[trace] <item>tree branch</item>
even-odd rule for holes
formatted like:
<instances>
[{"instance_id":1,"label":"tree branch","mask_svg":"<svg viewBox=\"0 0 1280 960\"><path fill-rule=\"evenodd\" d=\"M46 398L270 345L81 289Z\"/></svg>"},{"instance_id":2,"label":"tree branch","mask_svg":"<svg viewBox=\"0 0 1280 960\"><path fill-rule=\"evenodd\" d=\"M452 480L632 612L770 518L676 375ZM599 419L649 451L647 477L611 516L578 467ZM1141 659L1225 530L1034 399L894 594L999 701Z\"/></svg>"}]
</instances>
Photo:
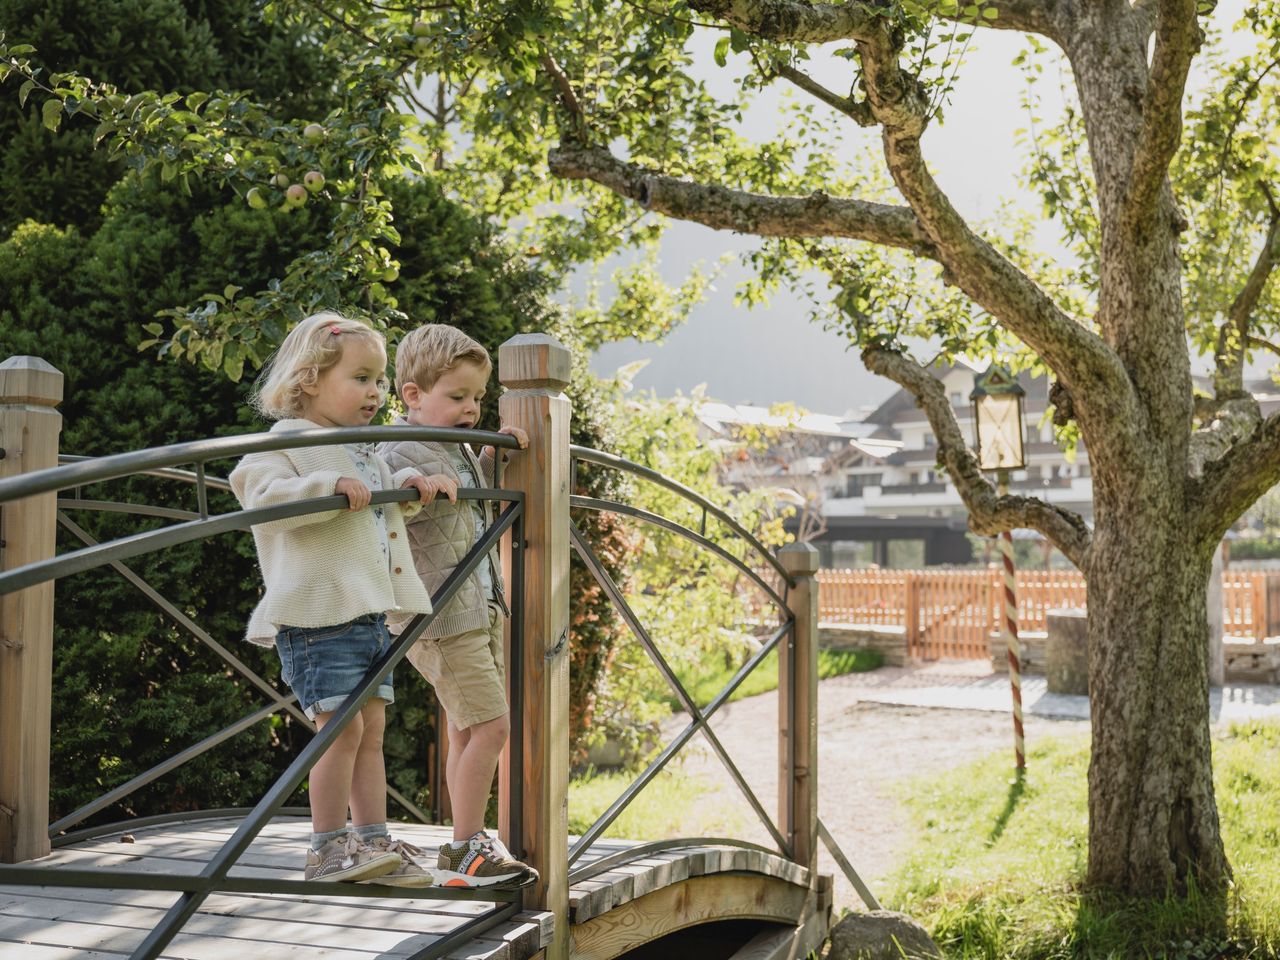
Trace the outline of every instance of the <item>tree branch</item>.
<instances>
[{"instance_id":1,"label":"tree branch","mask_svg":"<svg viewBox=\"0 0 1280 960\"><path fill-rule=\"evenodd\" d=\"M734 24L745 32L764 38L778 41L820 43L861 38L869 35L885 12L870 2L808 3L803 0L690 0L690 9Z\"/></svg>"},{"instance_id":2,"label":"tree branch","mask_svg":"<svg viewBox=\"0 0 1280 960\"><path fill-rule=\"evenodd\" d=\"M573 117L575 128L579 137L583 136L586 126L586 117L571 82L549 51L544 50L541 56L541 64L552 79L562 101Z\"/></svg>"},{"instance_id":3,"label":"tree branch","mask_svg":"<svg viewBox=\"0 0 1280 960\"><path fill-rule=\"evenodd\" d=\"M833 198L819 191L807 197L772 197L674 178L618 159L604 149L563 143L548 154L551 173L562 178L593 181L653 211L713 228L763 236L786 237L845 237L906 249L927 259L936 256L910 209L854 199Z\"/></svg>"},{"instance_id":4,"label":"tree branch","mask_svg":"<svg viewBox=\"0 0 1280 960\"><path fill-rule=\"evenodd\" d=\"M870 0L840 3L810 3L803 0L689 0L691 10L733 23L745 32L775 41L820 43L866 39L885 24L886 5ZM991 0L982 6L998 11L994 20L979 19L978 26L1038 33L1053 37L1057 0ZM937 4L932 2L933 13L943 19L962 21L959 14L945 17L936 10Z\"/></svg>"},{"instance_id":5,"label":"tree branch","mask_svg":"<svg viewBox=\"0 0 1280 960\"><path fill-rule=\"evenodd\" d=\"M773 71L777 76L781 76L827 105L848 116L861 126L871 126L876 123L866 102L837 94L818 83L806 74L784 63L779 62L774 64Z\"/></svg>"},{"instance_id":6,"label":"tree branch","mask_svg":"<svg viewBox=\"0 0 1280 960\"><path fill-rule=\"evenodd\" d=\"M936 251L945 276L1042 357L1081 401L1079 406L1084 414L1087 397L1111 426L1122 425L1116 442L1132 447L1142 424L1133 386L1116 354L1099 337L1062 311L1045 291L971 229L937 184L923 159L919 141L931 112L928 96L918 81L897 60L904 41L886 17L866 15L877 9L868 2L840 5L842 38L854 37L863 69L863 80L872 117L884 128L884 151L891 175ZM836 21L837 8L820 4L810 6L797 0L690 0L695 9L722 18L746 32L772 40L809 40ZM1031 9L1051 20L1056 5L1028 1L1001 4L1000 8L1012 19L1028 16Z\"/></svg>"},{"instance_id":7,"label":"tree branch","mask_svg":"<svg viewBox=\"0 0 1280 960\"><path fill-rule=\"evenodd\" d=\"M946 468L970 514L969 525L976 534L991 535L1006 529L1023 528L1037 530L1050 540L1080 570L1087 571L1091 534L1080 515L1032 497L998 496L991 482L981 474L977 459L966 443L942 383L919 364L895 349L872 347L863 351L862 359L868 369L897 383L911 394L925 413L938 443L938 461Z\"/></svg>"},{"instance_id":8,"label":"tree branch","mask_svg":"<svg viewBox=\"0 0 1280 960\"><path fill-rule=\"evenodd\" d=\"M1155 209L1160 192L1166 181L1169 165L1180 144L1182 128L1181 104L1190 64L1204 37L1196 18L1197 0L1159 0L1153 57L1147 79L1143 108L1143 122L1134 155L1123 220L1131 233L1141 229Z\"/></svg>"},{"instance_id":9,"label":"tree branch","mask_svg":"<svg viewBox=\"0 0 1280 960\"><path fill-rule=\"evenodd\" d=\"M1266 236L1245 284L1233 301L1220 330L1215 351L1214 389L1216 398L1221 401L1248 395L1243 386L1244 361L1246 353L1253 340L1249 331L1254 312L1270 277L1280 259L1280 209L1272 198L1270 191L1263 189L1272 208L1272 215Z\"/></svg>"},{"instance_id":10,"label":"tree branch","mask_svg":"<svg viewBox=\"0 0 1280 960\"><path fill-rule=\"evenodd\" d=\"M869 104L884 131L884 152L891 175L937 249L951 281L1043 358L1076 397L1081 423L1088 431L1091 407L1111 426L1110 436L1127 447L1136 442L1141 420L1133 386L1118 356L1102 339L1062 311L1045 291L970 227L938 185L923 158L920 141L928 114L928 103L917 82L898 64L899 42L886 30L872 40L858 42ZM1090 440L1107 435L1096 430Z\"/></svg>"},{"instance_id":11,"label":"tree branch","mask_svg":"<svg viewBox=\"0 0 1280 960\"><path fill-rule=\"evenodd\" d=\"M1191 502L1197 505L1195 536L1204 544L1217 543L1235 521L1257 499L1280 482L1280 411L1263 420L1258 420L1251 434L1237 442L1220 458L1206 465L1203 475L1194 481Z\"/></svg>"}]
</instances>

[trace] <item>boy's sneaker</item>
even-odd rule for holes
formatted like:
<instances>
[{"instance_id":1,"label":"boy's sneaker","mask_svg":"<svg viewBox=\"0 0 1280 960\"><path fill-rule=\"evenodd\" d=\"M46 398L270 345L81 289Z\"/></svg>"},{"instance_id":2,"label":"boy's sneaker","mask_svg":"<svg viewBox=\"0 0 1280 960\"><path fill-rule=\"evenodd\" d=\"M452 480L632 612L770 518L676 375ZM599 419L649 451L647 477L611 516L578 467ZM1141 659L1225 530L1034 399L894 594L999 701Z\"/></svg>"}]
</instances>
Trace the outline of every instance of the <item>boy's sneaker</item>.
<instances>
[{"instance_id":1,"label":"boy's sneaker","mask_svg":"<svg viewBox=\"0 0 1280 960\"><path fill-rule=\"evenodd\" d=\"M354 882L373 878L395 871L400 865L400 854L388 851L376 851L358 839L354 833L349 833L344 837L338 837L327 842L318 850L308 850L307 859L304 875L305 880Z\"/></svg>"},{"instance_id":2,"label":"boy's sneaker","mask_svg":"<svg viewBox=\"0 0 1280 960\"><path fill-rule=\"evenodd\" d=\"M535 881L538 875L535 870L512 856L499 839L489 837L483 830L466 840L441 845L437 861L436 882L439 886L471 888L493 886L517 887Z\"/></svg>"},{"instance_id":3,"label":"boy's sneaker","mask_svg":"<svg viewBox=\"0 0 1280 960\"><path fill-rule=\"evenodd\" d=\"M434 885L434 878L414 858L424 856L424 850L401 840L393 840L384 834L369 841L368 846L377 853L389 851L397 855L399 862L398 866L390 872L363 882L402 887L428 887Z\"/></svg>"}]
</instances>

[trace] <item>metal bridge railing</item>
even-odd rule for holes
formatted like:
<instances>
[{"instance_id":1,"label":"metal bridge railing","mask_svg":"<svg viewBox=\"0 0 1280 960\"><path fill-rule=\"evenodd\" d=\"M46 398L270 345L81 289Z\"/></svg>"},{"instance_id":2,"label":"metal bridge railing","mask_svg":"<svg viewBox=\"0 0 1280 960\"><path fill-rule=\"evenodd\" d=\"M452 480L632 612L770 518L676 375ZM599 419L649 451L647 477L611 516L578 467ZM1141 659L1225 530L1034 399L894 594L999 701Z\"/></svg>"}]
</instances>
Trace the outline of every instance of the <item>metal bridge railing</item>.
<instances>
[{"instance_id":1,"label":"metal bridge railing","mask_svg":"<svg viewBox=\"0 0 1280 960\"><path fill-rule=\"evenodd\" d=\"M324 429L204 440L101 458L67 458L61 466L0 480L0 506L35 495L75 490L75 496L58 496L58 522L86 546L0 574L0 596L86 570L111 566L269 698L271 702L56 821L48 828L56 848L121 828L119 823L69 833L65 831L283 709L314 730L291 696L282 695L124 564L125 559L275 520L347 507L346 497L337 495L266 508L209 515L207 489L228 489L226 481L206 475L205 463L251 452L363 441L414 439L444 442L483 442L514 449L513 437L475 430L400 427ZM413 956L413 960L431 960L510 917L520 908L518 891L419 888L229 877L229 871L349 722L385 674L401 660L435 617L433 613L416 616L324 726L282 773L255 807L242 811L212 811L204 815L244 814L239 827L196 876L147 875L123 870L0 865L0 884L163 890L178 894L178 900L132 954L133 960L149 960L159 955L209 895L222 892L286 893L331 896L403 897L492 901L495 906ZM433 609L439 611L509 529L520 544L525 497L518 491L486 488L459 491L459 498L500 500L509 504L433 596ZM195 484L199 506L197 513L162 506L84 499L79 488L138 475L156 476ZM168 526L100 544L65 514L77 509L116 512L181 521ZM520 684L512 684L512 765L520 770ZM512 612L518 623L522 594L523 562L513 562ZM415 490L374 492L373 504L414 500ZM389 794L421 820L427 819L412 802L390 787ZM191 819L191 812L146 819L149 824ZM173 466L194 462L195 471L173 470ZM511 674L519 677L519 658L515 650Z\"/></svg>"},{"instance_id":2,"label":"metal bridge railing","mask_svg":"<svg viewBox=\"0 0 1280 960\"><path fill-rule=\"evenodd\" d=\"M783 622L703 709L698 707L576 524L571 526L572 546L597 581L691 719L575 843L568 853L571 867L700 730L784 858L813 867L812 845L820 838L865 903L874 910L880 906L820 819L814 815L816 837L785 836L752 790L708 722L746 678L775 650L785 655L792 669L779 671L780 685L789 677L791 688L785 692L791 715L783 720L790 739L789 775L797 777L794 749L804 710L798 708L801 680L797 668L797 616L788 601L797 581L775 555L728 513L691 489L647 467L617 456L578 446L570 446L573 476L579 462L611 468L653 483L673 493L702 511L697 532L675 521L623 502L571 495L570 508L615 513L664 529L711 553L746 576L778 609ZM598 876L625 855L710 843L774 852L756 844L728 838L691 838L658 842L589 863L569 873L571 883ZM755 560L754 567L707 536L707 517L715 517L744 548L745 556ZM781 594L759 571L774 570L781 585ZM795 820L794 796L784 806L789 819ZM805 709L812 711L815 705L805 700Z\"/></svg>"}]
</instances>

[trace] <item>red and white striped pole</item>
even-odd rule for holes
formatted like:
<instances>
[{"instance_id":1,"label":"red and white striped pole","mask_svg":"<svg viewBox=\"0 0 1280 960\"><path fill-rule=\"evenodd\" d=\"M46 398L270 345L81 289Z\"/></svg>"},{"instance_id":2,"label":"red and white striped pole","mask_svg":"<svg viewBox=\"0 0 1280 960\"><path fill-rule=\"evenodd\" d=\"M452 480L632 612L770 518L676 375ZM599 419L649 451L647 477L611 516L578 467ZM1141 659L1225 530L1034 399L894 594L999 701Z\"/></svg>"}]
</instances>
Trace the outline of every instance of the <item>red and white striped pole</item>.
<instances>
[{"instance_id":1,"label":"red and white striped pole","mask_svg":"<svg viewBox=\"0 0 1280 960\"><path fill-rule=\"evenodd\" d=\"M1011 687L1015 744L1016 770L1020 777L1025 771L1025 751L1022 706L1016 579L1011 530L1004 530L1000 536L1004 575L1004 604L1008 666ZM998 475L998 490L1000 497L1008 494L1008 471L1001 470Z\"/></svg>"}]
</instances>

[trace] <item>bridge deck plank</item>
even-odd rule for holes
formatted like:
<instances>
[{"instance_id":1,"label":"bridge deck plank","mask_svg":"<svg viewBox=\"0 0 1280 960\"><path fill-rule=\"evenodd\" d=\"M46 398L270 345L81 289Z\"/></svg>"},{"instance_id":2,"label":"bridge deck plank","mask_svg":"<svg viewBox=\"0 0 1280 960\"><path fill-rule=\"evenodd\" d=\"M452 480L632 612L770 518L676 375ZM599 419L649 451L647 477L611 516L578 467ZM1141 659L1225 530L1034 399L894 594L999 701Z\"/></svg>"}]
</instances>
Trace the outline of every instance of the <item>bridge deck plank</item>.
<instances>
[{"instance_id":1,"label":"bridge deck plank","mask_svg":"<svg viewBox=\"0 0 1280 960\"><path fill-rule=\"evenodd\" d=\"M245 956L304 957L325 960L362 960L409 956L493 907L486 902L281 895L250 893L211 895L162 955L183 960L242 960ZM0 885L0 960L119 960L139 944L178 896L165 891L38 886ZM238 826L238 819L159 825L89 840L57 850L31 867L108 868L139 874L197 875ZM310 826L305 818L281 817L268 824L231 871L232 876L299 880ZM446 955L452 960L528 960L550 940L549 914L530 912L518 915ZM433 867L435 847L450 836L449 828L395 823L393 833L429 853L426 859Z\"/></svg>"},{"instance_id":2,"label":"bridge deck plank","mask_svg":"<svg viewBox=\"0 0 1280 960\"><path fill-rule=\"evenodd\" d=\"M491 908L488 902L239 893L210 895L163 954L175 960L236 960L255 955L343 960L407 957ZM0 960L119 960L139 944L178 896L167 891L39 886L32 884L0 886ZM570 916L577 925L690 878L719 873L755 873L807 887L808 871L775 855L729 846L706 845L644 854L570 886ZM150 826L88 840L57 849L32 867L107 868L144 874L197 875L239 826L237 818ZM310 822L300 817L278 817L266 826L231 872L232 876L299 880ZM449 960L530 960L553 939L553 915L527 911L448 954ZM422 848L433 866L435 846L451 836L447 827L395 823L395 835ZM576 862L575 869L641 845L638 841L601 839Z\"/></svg>"}]
</instances>

